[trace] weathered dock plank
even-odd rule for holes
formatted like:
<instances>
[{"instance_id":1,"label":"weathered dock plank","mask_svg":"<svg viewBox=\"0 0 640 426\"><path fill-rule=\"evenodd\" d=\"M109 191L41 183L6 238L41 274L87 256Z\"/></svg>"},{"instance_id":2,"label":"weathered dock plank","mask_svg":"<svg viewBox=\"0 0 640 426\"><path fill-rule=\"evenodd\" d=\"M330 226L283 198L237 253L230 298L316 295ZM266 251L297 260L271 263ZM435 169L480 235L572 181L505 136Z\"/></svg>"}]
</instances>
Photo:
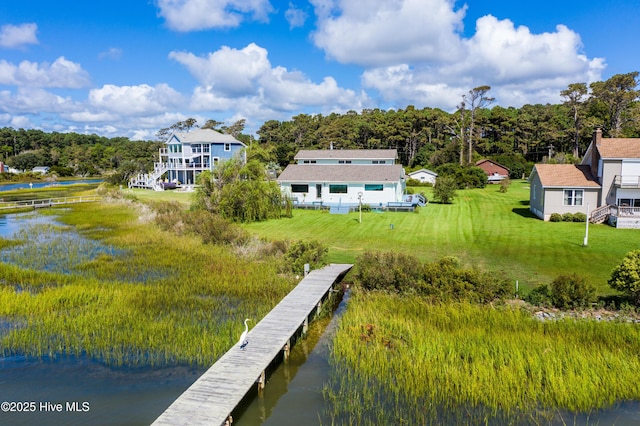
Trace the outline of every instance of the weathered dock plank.
<instances>
[{"instance_id":1,"label":"weathered dock plank","mask_svg":"<svg viewBox=\"0 0 640 426\"><path fill-rule=\"evenodd\" d=\"M321 269L310 272L281 302L250 330L247 336L249 343L244 350L235 345L212 366L163 413L157 418L153 425L223 425L247 393L255 386L261 375L305 322L337 280L351 268L351 264L333 264Z\"/></svg>"}]
</instances>

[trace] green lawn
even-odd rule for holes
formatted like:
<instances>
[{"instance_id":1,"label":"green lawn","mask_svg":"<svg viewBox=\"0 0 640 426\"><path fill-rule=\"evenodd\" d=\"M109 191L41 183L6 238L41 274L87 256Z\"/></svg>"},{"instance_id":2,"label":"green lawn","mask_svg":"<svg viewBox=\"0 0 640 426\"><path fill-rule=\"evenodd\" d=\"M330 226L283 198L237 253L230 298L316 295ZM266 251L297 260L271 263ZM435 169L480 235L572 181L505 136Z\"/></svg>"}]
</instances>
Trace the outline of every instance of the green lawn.
<instances>
[{"instance_id":1,"label":"green lawn","mask_svg":"<svg viewBox=\"0 0 640 426\"><path fill-rule=\"evenodd\" d=\"M357 256L365 250L377 250L384 251L399 250L415 255L424 261L432 261L448 255L456 256L468 266L472 265L503 272L514 282L518 279L521 289L529 289L542 283L548 283L560 274L576 273L584 276L605 294L611 292L606 282L613 268L619 264L626 253L640 246L640 231L617 229L604 225L589 225L589 245L584 248L585 223L556 223L544 222L532 216L528 209L529 188L527 180L514 181L506 193L499 193L499 186L493 185L480 189L458 191L458 196L451 205L431 203L416 213L363 213L360 225L358 212L345 215L331 215L326 212L294 210L294 218L268 221L244 225L247 230L267 239L317 239L329 247L329 261L334 262L354 262Z\"/></svg>"}]
</instances>

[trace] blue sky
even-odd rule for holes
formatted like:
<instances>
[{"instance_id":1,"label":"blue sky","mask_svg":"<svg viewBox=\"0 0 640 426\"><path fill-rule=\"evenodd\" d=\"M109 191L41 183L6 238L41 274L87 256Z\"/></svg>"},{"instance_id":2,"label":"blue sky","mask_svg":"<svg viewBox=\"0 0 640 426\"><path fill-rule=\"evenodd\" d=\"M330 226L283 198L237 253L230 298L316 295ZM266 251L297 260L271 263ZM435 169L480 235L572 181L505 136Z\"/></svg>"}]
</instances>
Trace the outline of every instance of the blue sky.
<instances>
[{"instance_id":1,"label":"blue sky","mask_svg":"<svg viewBox=\"0 0 640 426\"><path fill-rule=\"evenodd\" d=\"M518 107L527 103L561 103L559 93L571 83L601 81L616 74L640 71L637 42L640 35L640 3L636 0L539 0L532 2L493 0L221 0L120 0L79 2L68 0L20 0L0 5L0 127L35 128L47 131L93 133L109 137L124 136L134 139L153 139L157 130L193 116L201 125L209 118L229 124L246 118L246 132L254 132L267 120L288 120L299 113L325 114L372 108L438 107L451 112L469 90L480 85L489 85L498 105Z\"/></svg>"}]
</instances>

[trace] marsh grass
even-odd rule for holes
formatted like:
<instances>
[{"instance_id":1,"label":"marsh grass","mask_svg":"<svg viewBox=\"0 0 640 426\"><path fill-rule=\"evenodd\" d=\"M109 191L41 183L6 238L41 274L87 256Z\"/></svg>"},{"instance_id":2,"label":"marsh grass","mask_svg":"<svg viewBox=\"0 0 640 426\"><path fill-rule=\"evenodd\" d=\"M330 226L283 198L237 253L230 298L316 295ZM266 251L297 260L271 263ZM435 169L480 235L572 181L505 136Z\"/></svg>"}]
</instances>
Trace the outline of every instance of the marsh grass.
<instances>
[{"instance_id":1,"label":"marsh grass","mask_svg":"<svg viewBox=\"0 0 640 426\"><path fill-rule=\"evenodd\" d=\"M452 304L431 305L418 298L369 293L365 295L355 291L332 345L332 378L324 392L330 404L332 417L350 424L440 424L453 421L468 424L496 420L535 424L611 406L618 401L640 399L639 370L640 330L635 323L580 320L539 321L517 307Z\"/></svg>"},{"instance_id":2,"label":"marsh grass","mask_svg":"<svg viewBox=\"0 0 640 426\"><path fill-rule=\"evenodd\" d=\"M19 354L35 356L62 357L69 355L85 355L108 364L133 366L186 364L203 366L210 365L236 341L241 331L243 318L260 319L294 287L294 281L278 274L271 262L250 263L226 248L202 244L197 237L179 237L138 220L139 211L135 203L124 202L114 204L92 203L58 211L60 224L46 230L53 235L73 229L81 235L62 244L77 245L66 253L71 262L62 271L47 267L49 260L27 261L31 256L44 257L54 252L54 262L60 262L56 237L44 244L44 252L16 252L15 264L0 263L0 320L9 325L0 334L0 353L4 356ZM98 249L91 252L82 245L84 240L97 244ZM9 248L19 250L21 243Z\"/></svg>"}]
</instances>

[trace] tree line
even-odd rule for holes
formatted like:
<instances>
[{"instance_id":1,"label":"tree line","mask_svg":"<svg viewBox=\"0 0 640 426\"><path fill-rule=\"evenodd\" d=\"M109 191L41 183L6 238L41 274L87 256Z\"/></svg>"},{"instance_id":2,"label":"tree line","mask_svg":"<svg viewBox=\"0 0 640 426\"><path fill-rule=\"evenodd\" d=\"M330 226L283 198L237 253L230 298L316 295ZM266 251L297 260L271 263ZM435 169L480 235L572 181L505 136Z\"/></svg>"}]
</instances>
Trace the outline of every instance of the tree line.
<instances>
[{"instance_id":1,"label":"tree line","mask_svg":"<svg viewBox=\"0 0 640 426\"><path fill-rule=\"evenodd\" d=\"M518 108L493 105L490 86L478 86L462 96L456 110L451 112L429 107L419 109L410 105L403 109L349 111L343 114L299 114L286 121L268 120L257 130L258 139L244 133L245 119L228 126L215 120L209 120L201 126L232 135L247 145L250 157L271 165L287 166L299 149L397 149L401 163L411 169L422 167L435 169L447 165L467 166L482 158L490 158L509 168L513 177L523 177L536 162L576 162L585 152L591 140L594 127L601 127L605 137L640 137L639 72L615 75L607 80L591 83L573 83L560 93L563 102L556 104L528 104ZM46 133L42 131L6 128L0 129L0 159L16 169L29 170L36 166L48 166L59 175L115 174L116 180L126 181L132 174L151 170L163 142L174 132L200 127L195 119L190 118L159 130L155 141L132 141L123 137L111 138L73 133Z\"/></svg>"},{"instance_id":2,"label":"tree line","mask_svg":"<svg viewBox=\"0 0 640 426\"><path fill-rule=\"evenodd\" d=\"M569 84L560 94L564 102L557 104L528 104L519 108L496 106L490 107L494 100L490 95L491 86L480 86L463 95L457 110L451 113L429 107L418 109L413 106L392 110L366 109L359 113L351 110L345 114L315 115L300 114L287 121L268 120L257 132L260 144L271 149L276 161L283 166L290 163L298 149L331 148L375 149L388 148L398 149L401 164L411 168L427 166L435 168L444 164L469 165L482 158L492 158L511 169L514 177L520 177L526 166L540 161L575 162L583 155L591 141L594 128L601 127L605 137L640 137L640 109L638 85L638 71L626 74L618 74L603 82Z\"/></svg>"}]
</instances>

